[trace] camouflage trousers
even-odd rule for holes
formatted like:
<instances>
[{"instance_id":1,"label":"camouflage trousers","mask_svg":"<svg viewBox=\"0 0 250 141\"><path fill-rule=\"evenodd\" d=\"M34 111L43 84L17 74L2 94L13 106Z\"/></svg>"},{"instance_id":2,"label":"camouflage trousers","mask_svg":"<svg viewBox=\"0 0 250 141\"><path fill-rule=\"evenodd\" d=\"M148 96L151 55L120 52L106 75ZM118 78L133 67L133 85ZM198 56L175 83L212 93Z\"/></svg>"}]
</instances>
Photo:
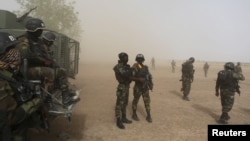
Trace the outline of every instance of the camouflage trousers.
<instances>
[{"instance_id":1,"label":"camouflage trousers","mask_svg":"<svg viewBox=\"0 0 250 141\"><path fill-rule=\"evenodd\" d=\"M12 134L12 141L27 141L28 131L29 128L33 128L39 125L40 125L40 116L35 116L33 115L37 115L38 111L39 111L42 104L43 104L40 98L33 98L33 99L24 103L17 108L13 114L12 118L13 117L11 122L13 127L14 127L11 134Z\"/></svg>"},{"instance_id":2,"label":"camouflage trousers","mask_svg":"<svg viewBox=\"0 0 250 141\"><path fill-rule=\"evenodd\" d=\"M234 94L235 96L234 92L230 91L226 89L222 89L221 91L220 89L221 102L222 108L222 112L226 112L226 113L230 111L231 111L232 108L234 103Z\"/></svg>"},{"instance_id":3,"label":"camouflage trousers","mask_svg":"<svg viewBox=\"0 0 250 141\"><path fill-rule=\"evenodd\" d=\"M40 98L35 98L23 104L18 106L16 101L13 96L14 94L14 92L7 81L1 80L0 81L0 132L5 131L5 129L10 128L19 124L20 124L34 112L36 111L41 103ZM16 132L14 133L15 132L11 133L8 133L13 137L17 136L16 135ZM6 132L2 137L7 136L8 136ZM14 138L11 140L16 141L18 141Z\"/></svg>"},{"instance_id":4,"label":"camouflage trousers","mask_svg":"<svg viewBox=\"0 0 250 141\"><path fill-rule=\"evenodd\" d=\"M68 76L67 71L63 68L59 68L41 67L33 67L28 69L28 78L31 79L35 79L42 80L42 81L47 89L48 90L52 89L54 87L59 88L63 90L64 90L68 88Z\"/></svg>"},{"instance_id":5,"label":"camouflage trousers","mask_svg":"<svg viewBox=\"0 0 250 141\"><path fill-rule=\"evenodd\" d=\"M190 92L191 88L191 84L192 82L190 78L188 78L182 77L182 86L183 94L184 96L188 96Z\"/></svg>"},{"instance_id":6,"label":"camouflage trousers","mask_svg":"<svg viewBox=\"0 0 250 141\"><path fill-rule=\"evenodd\" d=\"M11 139L11 131L9 118L10 120L12 111L14 111L17 105L17 103L13 97L14 91L13 93L12 89L7 81L3 80L0 79L0 140L6 141L10 141Z\"/></svg>"},{"instance_id":7,"label":"camouflage trousers","mask_svg":"<svg viewBox=\"0 0 250 141\"><path fill-rule=\"evenodd\" d=\"M67 89L68 87L69 82L68 81L68 76L67 71L63 68L55 68L55 87L57 87L63 90Z\"/></svg>"},{"instance_id":8,"label":"camouflage trousers","mask_svg":"<svg viewBox=\"0 0 250 141\"><path fill-rule=\"evenodd\" d=\"M120 118L122 115L123 114L127 115L126 114L126 108L128 104L129 94L129 88L130 88L129 84L125 85L126 84L119 84L117 88L116 95L117 97L115 109L115 114L116 118Z\"/></svg>"},{"instance_id":9,"label":"camouflage trousers","mask_svg":"<svg viewBox=\"0 0 250 141\"><path fill-rule=\"evenodd\" d=\"M0 79L0 110L11 111L15 109L17 105L17 104L14 98L13 99L14 92L7 81L3 80Z\"/></svg>"},{"instance_id":10,"label":"camouflage trousers","mask_svg":"<svg viewBox=\"0 0 250 141\"><path fill-rule=\"evenodd\" d=\"M53 87L55 78L55 72L53 68L45 67L30 67L32 68L28 68L27 76L29 80L41 80L43 85L45 89L45 90L50 91L51 88Z\"/></svg>"},{"instance_id":11,"label":"camouflage trousers","mask_svg":"<svg viewBox=\"0 0 250 141\"><path fill-rule=\"evenodd\" d=\"M143 90L142 87L138 86L135 85L134 89L133 90L133 94L134 98L132 102L132 110L135 111L136 111L139 100L141 96L142 96L144 103L145 108L148 113L150 110L150 100L151 102L149 92L148 88L147 90Z\"/></svg>"}]
</instances>

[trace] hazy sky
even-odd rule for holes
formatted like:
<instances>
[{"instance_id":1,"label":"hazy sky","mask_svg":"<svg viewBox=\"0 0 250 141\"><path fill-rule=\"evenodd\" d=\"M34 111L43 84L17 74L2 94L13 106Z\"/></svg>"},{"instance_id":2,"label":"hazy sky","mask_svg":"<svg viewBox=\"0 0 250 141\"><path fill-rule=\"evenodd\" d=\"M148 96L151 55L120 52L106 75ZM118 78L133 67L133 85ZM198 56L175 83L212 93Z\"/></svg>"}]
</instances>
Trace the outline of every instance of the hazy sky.
<instances>
[{"instance_id":1,"label":"hazy sky","mask_svg":"<svg viewBox=\"0 0 250 141\"><path fill-rule=\"evenodd\" d=\"M179 59L186 59L193 55L197 60L216 61L250 62L250 0L77 0L76 9L81 19L83 32L81 44L81 60L91 61L99 59L100 61L113 60L117 60L117 54L121 52L127 52L133 63L136 54L141 53L145 56L148 61L154 56L156 60ZM0 9L12 10L18 7L15 3L15 0L4 0L5 4L0 4Z\"/></svg>"}]
</instances>

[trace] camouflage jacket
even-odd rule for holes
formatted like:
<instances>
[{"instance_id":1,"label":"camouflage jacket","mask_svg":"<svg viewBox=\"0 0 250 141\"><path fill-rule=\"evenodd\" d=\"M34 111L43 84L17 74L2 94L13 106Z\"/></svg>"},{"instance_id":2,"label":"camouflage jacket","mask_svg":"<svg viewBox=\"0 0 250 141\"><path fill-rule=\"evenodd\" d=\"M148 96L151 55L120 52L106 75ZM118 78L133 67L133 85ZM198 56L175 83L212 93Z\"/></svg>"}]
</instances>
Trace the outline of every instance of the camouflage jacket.
<instances>
[{"instance_id":1,"label":"camouflage jacket","mask_svg":"<svg viewBox=\"0 0 250 141\"><path fill-rule=\"evenodd\" d=\"M240 73L235 73L234 71L230 70L221 70L223 71L219 71L217 77L216 83L216 87L215 88L218 93L219 89L227 89L233 92L234 92L238 89L239 85L238 87L238 81L241 80L245 80L245 77Z\"/></svg>"},{"instance_id":2,"label":"camouflage jacket","mask_svg":"<svg viewBox=\"0 0 250 141\"><path fill-rule=\"evenodd\" d=\"M188 61L182 64L182 77L188 78L189 79L193 79L195 70L194 69L193 64Z\"/></svg>"},{"instance_id":3,"label":"camouflage jacket","mask_svg":"<svg viewBox=\"0 0 250 141\"><path fill-rule=\"evenodd\" d=\"M153 88L152 74L149 72L148 67L147 65L139 64L140 63L135 63L132 67L132 76L134 77L141 78L145 78L145 82L143 83L139 81L135 81L135 85L142 88L146 90L150 90L148 89L152 90Z\"/></svg>"},{"instance_id":4,"label":"camouflage jacket","mask_svg":"<svg viewBox=\"0 0 250 141\"><path fill-rule=\"evenodd\" d=\"M130 78L131 76L131 70L130 65L126 64L121 63L123 62L118 62L118 64L116 64L113 68L113 69L115 73L116 80L121 84L130 84L131 82Z\"/></svg>"},{"instance_id":5,"label":"camouflage jacket","mask_svg":"<svg viewBox=\"0 0 250 141\"><path fill-rule=\"evenodd\" d=\"M50 59L50 55L48 49L48 47L43 43L41 39L36 40L38 41L33 41L25 34L17 38L21 42L15 47L18 48L21 54L21 57L22 59L27 58L28 60L28 66L31 67L41 66L50 67L47 63Z\"/></svg>"},{"instance_id":6,"label":"camouflage jacket","mask_svg":"<svg viewBox=\"0 0 250 141\"><path fill-rule=\"evenodd\" d=\"M189 79L193 79L194 77L194 70L195 72L194 68L193 63L192 63L188 61L186 61L186 62L182 64L182 68L181 69L182 73L182 77Z\"/></svg>"}]
</instances>

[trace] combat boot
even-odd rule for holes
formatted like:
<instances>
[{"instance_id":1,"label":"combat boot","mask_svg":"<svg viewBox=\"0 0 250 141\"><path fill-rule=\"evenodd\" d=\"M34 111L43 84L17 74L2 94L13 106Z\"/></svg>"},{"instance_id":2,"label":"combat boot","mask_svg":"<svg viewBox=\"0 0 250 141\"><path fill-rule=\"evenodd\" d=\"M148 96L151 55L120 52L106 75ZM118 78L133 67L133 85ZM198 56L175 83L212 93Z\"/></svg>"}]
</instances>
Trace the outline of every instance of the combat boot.
<instances>
[{"instance_id":1,"label":"combat boot","mask_svg":"<svg viewBox=\"0 0 250 141\"><path fill-rule=\"evenodd\" d=\"M224 111L220 117L220 118L218 122L223 124L227 124L227 120L228 116L227 118L227 113L225 112Z\"/></svg>"},{"instance_id":2,"label":"combat boot","mask_svg":"<svg viewBox=\"0 0 250 141\"><path fill-rule=\"evenodd\" d=\"M135 110L133 110L132 119L136 120L134 121L139 121L139 119L137 115Z\"/></svg>"},{"instance_id":3,"label":"combat boot","mask_svg":"<svg viewBox=\"0 0 250 141\"><path fill-rule=\"evenodd\" d=\"M152 121L152 120L150 112L148 110L146 119L150 124Z\"/></svg>"},{"instance_id":4,"label":"combat boot","mask_svg":"<svg viewBox=\"0 0 250 141\"><path fill-rule=\"evenodd\" d=\"M117 123L116 123L118 128L123 129L125 129L125 126L124 126L120 117L117 118Z\"/></svg>"},{"instance_id":5,"label":"combat boot","mask_svg":"<svg viewBox=\"0 0 250 141\"><path fill-rule=\"evenodd\" d=\"M189 97L184 95L183 98L183 100L190 101L190 99L188 98Z\"/></svg>"},{"instance_id":6,"label":"combat boot","mask_svg":"<svg viewBox=\"0 0 250 141\"><path fill-rule=\"evenodd\" d=\"M225 119L226 121L230 119L230 115L229 117L228 113L225 114Z\"/></svg>"},{"instance_id":7,"label":"combat boot","mask_svg":"<svg viewBox=\"0 0 250 141\"><path fill-rule=\"evenodd\" d=\"M127 119L126 114L123 113L122 116L122 122L125 123L129 124L133 122L132 121Z\"/></svg>"},{"instance_id":8,"label":"combat boot","mask_svg":"<svg viewBox=\"0 0 250 141\"><path fill-rule=\"evenodd\" d=\"M81 99L78 98L75 98L71 96L70 95L70 91L69 90L65 90L63 91L62 92L62 103L66 106L68 106L77 102Z\"/></svg>"}]
</instances>

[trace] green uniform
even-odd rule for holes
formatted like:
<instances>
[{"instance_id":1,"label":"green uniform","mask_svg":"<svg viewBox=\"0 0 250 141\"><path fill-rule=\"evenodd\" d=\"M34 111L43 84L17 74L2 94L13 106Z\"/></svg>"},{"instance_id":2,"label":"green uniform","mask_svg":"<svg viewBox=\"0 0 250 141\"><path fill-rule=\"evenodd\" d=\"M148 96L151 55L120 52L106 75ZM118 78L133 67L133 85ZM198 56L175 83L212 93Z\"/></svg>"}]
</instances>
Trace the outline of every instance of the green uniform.
<instances>
[{"instance_id":1,"label":"green uniform","mask_svg":"<svg viewBox=\"0 0 250 141\"><path fill-rule=\"evenodd\" d=\"M49 91L49 88L52 87L54 82L55 78L54 70L48 66L52 65L48 63L51 63L44 59L43 55L45 54L46 46L43 44L42 40L39 39L36 41L31 40L26 34L18 38L18 39L20 42L17 46L21 53L21 58L24 59L26 58L28 61L28 69L27 76L29 80L35 80L33 79L40 80L41 80L44 86L45 90ZM22 72L25 73L27 72Z\"/></svg>"},{"instance_id":2,"label":"green uniform","mask_svg":"<svg viewBox=\"0 0 250 141\"><path fill-rule=\"evenodd\" d=\"M115 73L116 78L119 83L117 87L116 94L117 97L115 111L115 115L117 118L121 118L123 113L124 114L126 115L126 108L128 103L129 95L130 81L131 83L130 76L130 66L126 64L126 65L120 62L116 65L115 65L113 69Z\"/></svg>"},{"instance_id":3,"label":"green uniform","mask_svg":"<svg viewBox=\"0 0 250 141\"><path fill-rule=\"evenodd\" d=\"M215 88L217 93L221 92L220 93L221 99L222 112L221 119L219 119L223 121L223 122L229 119L228 112L230 112L233 107L234 103L234 99L235 93L237 90L238 82L239 80L243 80L245 79L243 75L240 73L236 73L232 70L223 70L218 73L218 74L216 82L216 86Z\"/></svg>"},{"instance_id":4,"label":"green uniform","mask_svg":"<svg viewBox=\"0 0 250 141\"><path fill-rule=\"evenodd\" d=\"M134 68L133 69L132 73L133 77L140 78L144 78L147 80L143 83L139 81L135 81L135 84L133 90L133 94L134 98L132 104L132 110L135 111L136 111L137 107L137 105L141 96L142 96L144 103L145 108L147 113L150 113L150 99L149 90L152 89L153 85L152 80L152 76L149 71L147 66L145 65L141 65L137 63L135 63L132 68Z\"/></svg>"},{"instance_id":5,"label":"green uniform","mask_svg":"<svg viewBox=\"0 0 250 141\"><path fill-rule=\"evenodd\" d=\"M187 98L190 92L191 88L191 83L192 83L194 78L194 74L195 70L194 71L193 63L189 61L186 61L186 62L182 64L182 85L183 97L184 99Z\"/></svg>"}]
</instances>

